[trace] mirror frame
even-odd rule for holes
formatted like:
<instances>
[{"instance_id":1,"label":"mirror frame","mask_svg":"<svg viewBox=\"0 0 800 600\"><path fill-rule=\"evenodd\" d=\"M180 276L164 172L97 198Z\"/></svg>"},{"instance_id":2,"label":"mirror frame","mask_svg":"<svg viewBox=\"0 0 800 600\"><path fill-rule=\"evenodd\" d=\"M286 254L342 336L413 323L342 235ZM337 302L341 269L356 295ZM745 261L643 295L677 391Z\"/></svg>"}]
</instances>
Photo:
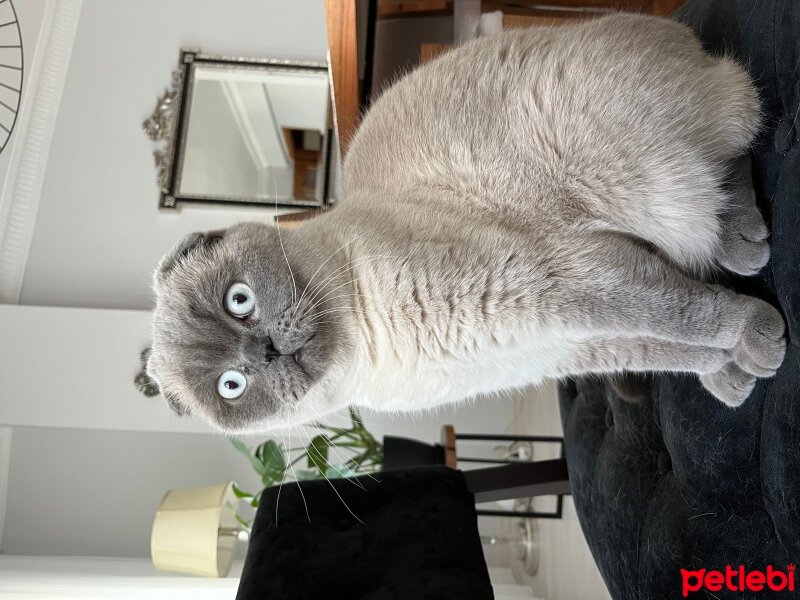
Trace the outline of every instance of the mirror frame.
<instances>
[{"instance_id":1,"label":"mirror frame","mask_svg":"<svg viewBox=\"0 0 800 600\"><path fill-rule=\"evenodd\" d=\"M158 99L153 113L142 125L146 134L157 146L153 153L157 169L157 182L160 194L159 208L175 209L184 202L239 206L243 205L291 208L312 208L319 209L330 204L330 167L333 143L335 136L332 121L332 102L331 77L328 65L324 63L211 55L202 54L199 49L180 49L179 68L172 73L171 85ZM323 72L328 76L329 94L327 132L323 139L322 198L318 200L279 200L275 203L241 197L226 197L207 195L183 195L179 193L180 172L185 158L186 140L191 110L188 100L194 86L194 68L196 64L230 65L261 70L265 69L286 72Z\"/></svg>"}]
</instances>

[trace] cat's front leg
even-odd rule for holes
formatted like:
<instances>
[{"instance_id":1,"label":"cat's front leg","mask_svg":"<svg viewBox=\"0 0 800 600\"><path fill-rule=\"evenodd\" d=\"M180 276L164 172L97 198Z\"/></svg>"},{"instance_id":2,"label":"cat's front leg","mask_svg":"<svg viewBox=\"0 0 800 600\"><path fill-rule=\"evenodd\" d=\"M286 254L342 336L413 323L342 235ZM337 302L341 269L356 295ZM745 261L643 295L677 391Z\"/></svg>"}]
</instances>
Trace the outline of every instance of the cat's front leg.
<instances>
[{"instance_id":1,"label":"cat's front leg","mask_svg":"<svg viewBox=\"0 0 800 600\"><path fill-rule=\"evenodd\" d=\"M570 352L567 358L559 367L559 376L570 376L594 373L645 372L657 371L676 372L693 372L701 375L715 373L724 368L733 358L729 350L707 346L700 346L652 338L613 338L597 337L578 342Z\"/></svg>"},{"instance_id":2,"label":"cat's front leg","mask_svg":"<svg viewBox=\"0 0 800 600\"><path fill-rule=\"evenodd\" d=\"M649 338L704 348L727 350L730 358L717 371L704 373L701 380L706 388L724 403L734 406L742 403L752 389L756 377L771 377L783 361L786 348L784 319L776 309L764 301L692 279L659 255L631 241L606 235L604 245L587 244L583 249L586 263L578 262L569 278L565 278L550 288L558 302L552 311L565 327L582 329L591 338ZM595 262L587 267L589 259Z\"/></svg>"},{"instance_id":3,"label":"cat's front leg","mask_svg":"<svg viewBox=\"0 0 800 600\"><path fill-rule=\"evenodd\" d=\"M560 367L559 376L578 375L593 373L646 372L692 372L697 373L703 386L718 399L729 406L738 406L749 396L755 384L756 376L745 370L735 361L735 352L720 348L693 345L650 338L628 339L594 338L580 342Z\"/></svg>"}]
</instances>

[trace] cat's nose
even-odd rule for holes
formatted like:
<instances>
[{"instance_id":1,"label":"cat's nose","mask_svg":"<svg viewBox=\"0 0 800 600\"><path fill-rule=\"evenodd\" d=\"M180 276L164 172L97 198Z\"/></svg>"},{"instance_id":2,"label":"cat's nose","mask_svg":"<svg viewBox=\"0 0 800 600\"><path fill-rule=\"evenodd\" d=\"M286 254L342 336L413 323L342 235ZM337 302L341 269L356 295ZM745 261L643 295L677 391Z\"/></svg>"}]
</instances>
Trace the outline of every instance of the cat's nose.
<instances>
[{"instance_id":1,"label":"cat's nose","mask_svg":"<svg viewBox=\"0 0 800 600\"><path fill-rule=\"evenodd\" d=\"M281 352L280 352L275 348L271 338L267 337L266 342L266 353L265 358L269 363L274 357L281 356Z\"/></svg>"}]
</instances>

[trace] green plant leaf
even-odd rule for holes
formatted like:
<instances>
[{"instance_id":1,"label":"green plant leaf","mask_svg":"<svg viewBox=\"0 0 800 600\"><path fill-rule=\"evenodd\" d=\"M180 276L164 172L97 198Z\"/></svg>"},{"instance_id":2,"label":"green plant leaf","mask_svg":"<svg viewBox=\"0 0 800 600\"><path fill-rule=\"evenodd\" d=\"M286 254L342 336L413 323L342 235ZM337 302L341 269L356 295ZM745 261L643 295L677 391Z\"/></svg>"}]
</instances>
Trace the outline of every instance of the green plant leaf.
<instances>
[{"instance_id":1,"label":"green plant leaf","mask_svg":"<svg viewBox=\"0 0 800 600\"><path fill-rule=\"evenodd\" d=\"M356 448L363 449L369 447L364 441L342 442L333 441L331 444L332 447L341 448Z\"/></svg>"},{"instance_id":2,"label":"green plant leaf","mask_svg":"<svg viewBox=\"0 0 800 600\"><path fill-rule=\"evenodd\" d=\"M314 428L324 432L330 433L329 437L332 439L336 437L349 437L354 440L357 436L353 433L352 429L348 429L317 423L313 425Z\"/></svg>"},{"instance_id":3,"label":"green plant leaf","mask_svg":"<svg viewBox=\"0 0 800 600\"><path fill-rule=\"evenodd\" d=\"M326 477L329 479L357 477L358 473L352 470L341 464L335 465L329 465L329 466L326 472Z\"/></svg>"},{"instance_id":4,"label":"green plant leaf","mask_svg":"<svg viewBox=\"0 0 800 600\"><path fill-rule=\"evenodd\" d=\"M295 479L298 481L310 480L317 479L321 479L321 473L317 470L296 469L294 473Z\"/></svg>"},{"instance_id":5,"label":"green plant leaf","mask_svg":"<svg viewBox=\"0 0 800 600\"><path fill-rule=\"evenodd\" d=\"M283 449L278 443L273 440L269 440L261 445L262 449L262 460L266 471L269 472L280 473L281 475L286 468L286 462Z\"/></svg>"},{"instance_id":6,"label":"green plant leaf","mask_svg":"<svg viewBox=\"0 0 800 600\"><path fill-rule=\"evenodd\" d=\"M282 446L272 440L268 440L262 444L260 453L262 457L264 471L262 475L262 483L266 488L283 482L287 465Z\"/></svg>"},{"instance_id":7,"label":"green plant leaf","mask_svg":"<svg viewBox=\"0 0 800 600\"><path fill-rule=\"evenodd\" d=\"M359 471L363 469L365 471L372 471L377 470L382 466L383 458L382 448L380 449L369 448L362 453L349 459L345 464L349 468Z\"/></svg>"},{"instance_id":8,"label":"green plant leaf","mask_svg":"<svg viewBox=\"0 0 800 600\"><path fill-rule=\"evenodd\" d=\"M235 518L240 525L242 525L249 533L251 530L251 525L252 521L249 521L243 518L239 513L235 513Z\"/></svg>"},{"instance_id":9,"label":"green plant leaf","mask_svg":"<svg viewBox=\"0 0 800 600\"><path fill-rule=\"evenodd\" d=\"M259 500L261 492L254 494L244 491L239 488L234 483L233 487L233 491L236 497L239 498L247 503L251 506L255 508L259 507Z\"/></svg>"},{"instance_id":10,"label":"green plant leaf","mask_svg":"<svg viewBox=\"0 0 800 600\"><path fill-rule=\"evenodd\" d=\"M242 490L235 484L233 484L232 489L236 497L248 501L254 497L254 494Z\"/></svg>"},{"instance_id":11,"label":"green plant leaf","mask_svg":"<svg viewBox=\"0 0 800 600\"><path fill-rule=\"evenodd\" d=\"M246 457L247 457L256 472L263 476L266 471L265 467L262 461L255 456L249 446L237 438L230 438L231 444L241 453Z\"/></svg>"},{"instance_id":12,"label":"green plant leaf","mask_svg":"<svg viewBox=\"0 0 800 600\"><path fill-rule=\"evenodd\" d=\"M313 426L320 432L300 454L291 454L302 448L289 448L291 466L305 460L309 469L294 469L293 476L295 480L318 479L325 477L355 476L360 471L370 471L379 470L383 461L383 447L365 427L358 409L350 406L349 415L353 425L349 428L336 427L317 423ZM230 438L232 445L249 460L256 472L260 475L262 484L266 488L283 482L289 468L284 448L273 440L268 440L252 449L239 439ZM329 461L329 447L342 448L355 455L342 465L336 465L332 469ZM251 494L237 487L237 497L249 502L251 506L258 507L261 493Z\"/></svg>"},{"instance_id":13,"label":"green plant leaf","mask_svg":"<svg viewBox=\"0 0 800 600\"><path fill-rule=\"evenodd\" d=\"M353 427L359 429L364 430L364 425L363 420L357 408L351 405L348 408L351 420L353 424Z\"/></svg>"},{"instance_id":14,"label":"green plant leaf","mask_svg":"<svg viewBox=\"0 0 800 600\"><path fill-rule=\"evenodd\" d=\"M308 456L307 465L310 468L315 468L322 474L326 473L328 466L328 453L331 441L325 434L321 434L313 438L307 449Z\"/></svg>"}]
</instances>

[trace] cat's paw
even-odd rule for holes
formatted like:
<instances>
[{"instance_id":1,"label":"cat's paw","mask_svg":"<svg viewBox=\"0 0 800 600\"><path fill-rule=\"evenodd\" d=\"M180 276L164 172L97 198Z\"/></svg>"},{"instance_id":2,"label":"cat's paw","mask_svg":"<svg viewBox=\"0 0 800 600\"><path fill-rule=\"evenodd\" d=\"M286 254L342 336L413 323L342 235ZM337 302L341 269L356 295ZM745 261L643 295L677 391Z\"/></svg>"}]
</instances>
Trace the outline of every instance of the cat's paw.
<instances>
[{"instance_id":1,"label":"cat's paw","mask_svg":"<svg viewBox=\"0 0 800 600\"><path fill-rule=\"evenodd\" d=\"M752 298L753 310L738 343L732 350L732 357L736 365L746 372L757 377L772 377L783 362L786 350L785 329L785 321L777 309L764 301Z\"/></svg>"},{"instance_id":2,"label":"cat's paw","mask_svg":"<svg viewBox=\"0 0 800 600\"><path fill-rule=\"evenodd\" d=\"M732 174L729 183L729 192L730 206L722 216L720 241L716 256L717 262L726 269L740 275L754 275L769 261L770 249L767 241L769 231L757 205L751 174L752 168L749 156L745 155L736 160L732 166Z\"/></svg>"},{"instance_id":3,"label":"cat's paw","mask_svg":"<svg viewBox=\"0 0 800 600\"><path fill-rule=\"evenodd\" d=\"M732 207L724 217L719 249L716 256L718 263L726 269L734 273L747 276L756 274L769 262L770 250L767 240L769 233L768 229L758 209L754 202L748 205Z\"/></svg>"},{"instance_id":4,"label":"cat's paw","mask_svg":"<svg viewBox=\"0 0 800 600\"><path fill-rule=\"evenodd\" d=\"M759 299L748 298L751 308L750 315L739 341L730 352L731 361L726 364L718 371L701 375L700 380L704 387L723 403L732 407L741 405L751 393L757 378L772 377L783 362L786 350L785 329L785 322L779 311L771 305Z\"/></svg>"},{"instance_id":5,"label":"cat's paw","mask_svg":"<svg viewBox=\"0 0 800 600\"><path fill-rule=\"evenodd\" d=\"M738 407L745 401L752 391L756 381L756 377L742 370L734 362L725 364L718 372L700 375L700 381L705 388L720 401L730 407Z\"/></svg>"}]
</instances>

